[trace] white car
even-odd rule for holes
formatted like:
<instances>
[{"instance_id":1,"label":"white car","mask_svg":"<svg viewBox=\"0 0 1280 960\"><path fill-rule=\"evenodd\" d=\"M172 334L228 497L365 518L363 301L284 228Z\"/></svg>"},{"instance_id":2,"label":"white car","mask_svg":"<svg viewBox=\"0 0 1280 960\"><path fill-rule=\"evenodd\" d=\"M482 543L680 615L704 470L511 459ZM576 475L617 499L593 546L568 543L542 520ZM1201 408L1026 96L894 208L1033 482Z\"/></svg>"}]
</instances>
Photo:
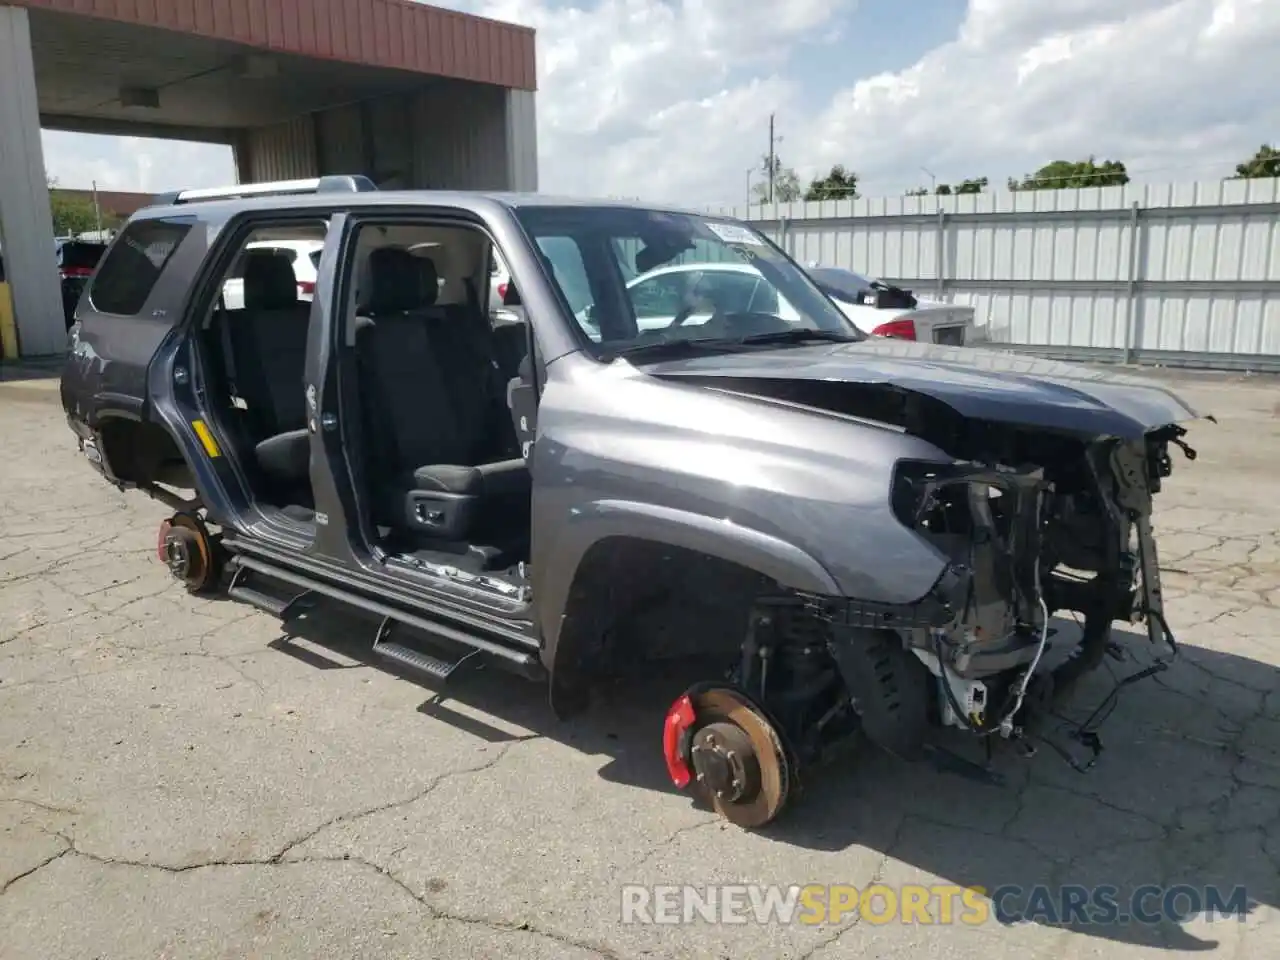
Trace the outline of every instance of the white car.
<instances>
[{"instance_id":1,"label":"white car","mask_svg":"<svg viewBox=\"0 0 1280 960\"><path fill-rule=\"evenodd\" d=\"M840 309L859 329L868 334L957 346L974 343L976 337L975 311L972 307L919 298L912 293L846 269L809 263L807 272Z\"/></svg>"},{"instance_id":2,"label":"white car","mask_svg":"<svg viewBox=\"0 0 1280 960\"><path fill-rule=\"evenodd\" d=\"M720 262L665 265L631 279L627 285L640 331L666 328L680 311L694 303L693 312L683 321L686 327L708 322L717 306L723 311L770 313L790 323L799 323L800 315L755 268L745 263ZM864 334L963 346L972 339L975 312L970 307L925 301L890 286L838 268L815 268L807 271L847 318ZM600 335L587 307L576 317L594 340Z\"/></svg>"},{"instance_id":3,"label":"white car","mask_svg":"<svg viewBox=\"0 0 1280 960\"><path fill-rule=\"evenodd\" d=\"M248 243L245 247L246 251L266 250L288 257L293 267L296 280L299 300L311 301L314 294L318 268L324 241L316 240L267 240ZM240 271L243 265L237 265L223 286L223 301L227 310L242 309L244 305L244 282Z\"/></svg>"}]
</instances>

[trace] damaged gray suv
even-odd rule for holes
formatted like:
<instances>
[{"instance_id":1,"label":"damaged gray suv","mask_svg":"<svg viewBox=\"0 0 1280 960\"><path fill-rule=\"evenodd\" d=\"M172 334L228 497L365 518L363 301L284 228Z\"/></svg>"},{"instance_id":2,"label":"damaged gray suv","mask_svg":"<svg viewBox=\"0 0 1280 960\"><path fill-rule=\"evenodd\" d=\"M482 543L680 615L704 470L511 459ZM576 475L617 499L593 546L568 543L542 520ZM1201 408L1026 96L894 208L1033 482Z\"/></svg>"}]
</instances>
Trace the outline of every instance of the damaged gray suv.
<instances>
[{"instance_id":1,"label":"damaged gray suv","mask_svg":"<svg viewBox=\"0 0 1280 960\"><path fill-rule=\"evenodd\" d=\"M588 708L594 685L663 660L700 663L702 682L678 691L662 726L662 749L673 784L695 791L735 824L759 828L780 814L805 769L853 733L899 756L989 774L956 741L1027 743L1037 715L1119 648L1111 624L1138 621L1161 652L1174 643L1162 606L1151 506L1194 411L1167 391L1118 375L975 348L954 348L863 336L801 268L751 225L717 216L632 205L498 194L380 191L358 176L174 194L135 214L113 243L76 307L61 399L83 455L111 483L155 496L174 510L158 531L157 556L192 593L222 592L287 620L327 602L371 614L371 652L439 681L467 662L491 662L547 684L558 716ZM1083 628L1065 651L1050 619L1060 610L1080 613ZM289 251L313 242L315 270L297 274ZM511 274L495 304L489 280L496 255ZM752 272L658 268L674 264L750 264ZM1096 732L1081 727L1076 740L1096 749Z\"/></svg>"}]
</instances>

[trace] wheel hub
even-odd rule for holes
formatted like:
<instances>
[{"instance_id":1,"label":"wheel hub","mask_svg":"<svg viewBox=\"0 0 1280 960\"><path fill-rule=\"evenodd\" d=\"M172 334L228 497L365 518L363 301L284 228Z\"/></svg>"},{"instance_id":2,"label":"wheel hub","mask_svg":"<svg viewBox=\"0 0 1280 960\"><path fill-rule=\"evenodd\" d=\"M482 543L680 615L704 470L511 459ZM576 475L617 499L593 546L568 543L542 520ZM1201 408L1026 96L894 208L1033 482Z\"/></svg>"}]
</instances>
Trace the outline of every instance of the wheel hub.
<instances>
[{"instance_id":1,"label":"wheel hub","mask_svg":"<svg viewBox=\"0 0 1280 960\"><path fill-rule=\"evenodd\" d=\"M720 800L737 803L758 793L760 785L759 765L751 740L741 728L732 723L716 722L701 728L695 736L691 749L697 780L702 783Z\"/></svg>"},{"instance_id":2,"label":"wheel hub","mask_svg":"<svg viewBox=\"0 0 1280 960\"><path fill-rule=\"evenodd\" d=\"M189 532L181 528L171 528L165 535L163 546L163 560L170 573L176 578L186 580L191 567L191 550L188 542Z\"/></svg>"},{"instance_id":3,"label":"wheel hub","mask_svg":"<svg viewBox=\"0 0 1280 960\"><path fill-rule=\"evenodd\" d=\"M216 585L220 569L220 562L207 528L197 516L180 512L161 524L157 548L158 557L174 578L182 582L191 593L202 593Z\"/></svg>"},{"instance_id":4,"label":"wheel hub","mask_svg":"<svg viewBox=\"0 0 1280 960\"><path fill-rule=\"evenodd\" d=\"M771 721L743 694L731 688L712 686L689 692L696 715L702 722L694 731L689 747L696 788L719 814L739 826L752 829L765 826L779 814L786 802L792 786L792 761Z\"/></svg>"}]
</instances>

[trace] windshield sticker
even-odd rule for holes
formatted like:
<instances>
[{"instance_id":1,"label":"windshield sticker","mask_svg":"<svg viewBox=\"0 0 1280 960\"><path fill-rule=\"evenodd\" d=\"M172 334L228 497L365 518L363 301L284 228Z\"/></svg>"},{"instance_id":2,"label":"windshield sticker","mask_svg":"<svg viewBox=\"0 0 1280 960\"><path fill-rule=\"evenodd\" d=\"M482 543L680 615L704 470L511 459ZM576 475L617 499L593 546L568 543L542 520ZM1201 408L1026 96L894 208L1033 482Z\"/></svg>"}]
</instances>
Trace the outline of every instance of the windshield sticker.
<instances>
[{"instance_id":1,"label":"windshield sticker","mask_svg":"<svg viewBox=\"0 0 1280 960\"><path fill-rule=\"evenodd\" d=\"M747 244L757 246L764 246L763 239L752 231L740 225L723 223L707 222L706 226L724 242L732 244Z\"/></svg>"}]
</instances>

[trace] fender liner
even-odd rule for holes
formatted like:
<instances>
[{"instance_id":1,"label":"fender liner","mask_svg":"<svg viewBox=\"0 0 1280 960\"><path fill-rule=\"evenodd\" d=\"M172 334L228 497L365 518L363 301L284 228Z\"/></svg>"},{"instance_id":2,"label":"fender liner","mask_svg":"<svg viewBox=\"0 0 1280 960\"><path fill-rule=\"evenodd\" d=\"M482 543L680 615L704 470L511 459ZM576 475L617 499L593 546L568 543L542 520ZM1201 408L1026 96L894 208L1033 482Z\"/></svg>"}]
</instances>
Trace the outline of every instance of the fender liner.
<instances>
[{"instance_id":1,"label":"fender liner","mask_svg":"<svg viewBox=\"0 0 1280 960\"><path fill-rule=\"evenodd\" d=\"M556 668L575 652L561 649L559 641L572 586L584 557L595 544L613 537L628 537L695 550L746 567L772 579L784 587L818 595L839 596L841 590L833 576L816 558L793 544L772 535L723 519L669 507L624 500L604 499L576 508L558 528L560 534L546 555L535 566L534 596L538 598L538 619L543 642L543 662L551 676L552 707L558 713L567 714L557 702Z\"/></svg>"}]
</instances>

